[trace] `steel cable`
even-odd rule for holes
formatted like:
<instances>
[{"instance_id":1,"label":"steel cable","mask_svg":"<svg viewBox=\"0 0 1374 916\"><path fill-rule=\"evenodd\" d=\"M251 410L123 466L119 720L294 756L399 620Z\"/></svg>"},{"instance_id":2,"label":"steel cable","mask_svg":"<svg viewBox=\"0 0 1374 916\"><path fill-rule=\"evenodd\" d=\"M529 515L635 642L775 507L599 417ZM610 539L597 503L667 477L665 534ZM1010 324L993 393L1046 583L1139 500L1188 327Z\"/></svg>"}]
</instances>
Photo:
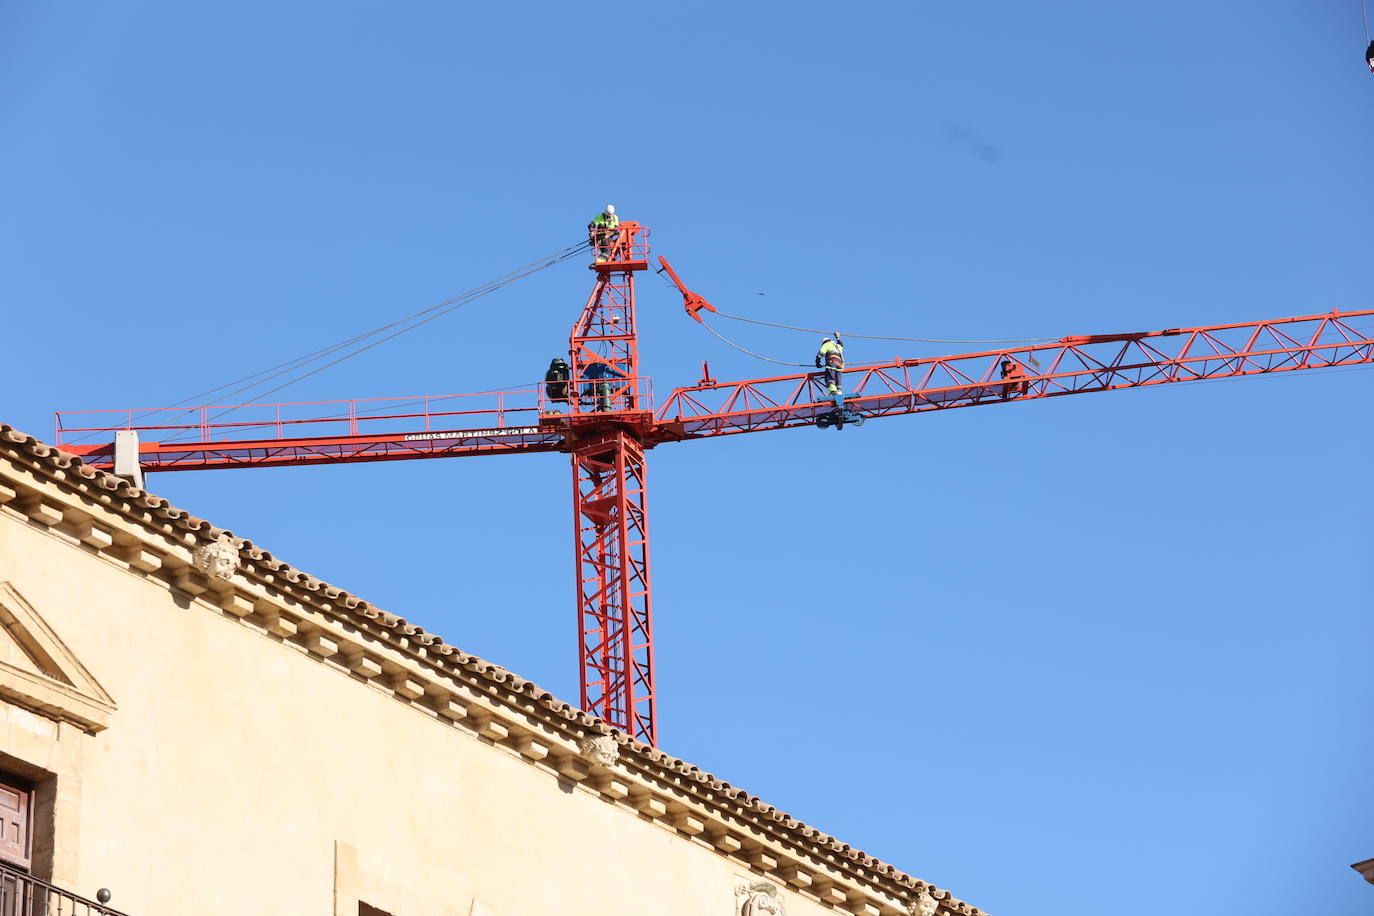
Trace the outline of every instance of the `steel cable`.
<instances>
[{"instance_id":1,"label":"steel cable","mask_svg":"<svg viewBox=\"0 0 1374 916\"><path fill-rule=\"evenodd\" d=\"M755 353L737 344L717 331L703 320L701 324L713 335L728 345L752 357L775 364L792 367L813 368L806 364L781 361Z\"/></svg>"},{"instance_id":2,"label":"steel cable","mask_svg":"<svg viewBox=\"0 0 1374 916\"><path fill-rule=\"evenodd\" d=\"M519 279L569 259L589 246L589 241L582 241L557 252L540 258L499 277L407 316L313 352L285 361L159 408L151 409L131 418L135 420L149 416L156 412L173 409L194 401L198 401L237 385L241 386L224 395L225 399L246 392L286 373L410 321L463 300L463 305ZM67 441L74 443L86 440L98 433L92 432ZM410 330L426 322L421 322L399 333ZM177 417L190 413L189 408ZM255 379L251 384L240 384ZM354 352L359 353L371 346Z\"/></svg>"},{"instance_id":3,"label":"steel cable","mask_svg":"<svg viewBox=\"0 0 1374 916\"><path fill-rule=\"evenodd\" d=\"M441 315L538 271L570 258L588 245L583 242L533 262L486 283L405 317L315 352L261 371L184 400L197 400L241 382L271 373L253 384L240 387L229 393L228 397L250 390L265 382L337 351L440 309ZM384 339L388 339L411 330L433 319L427 319ZM379 341L354 353L359 353L376 345ZM181 404L169 405L175 407Z\"/></svg>"},{"instance_id":4,"label":"steel cable","mask_svg":"<svg viewBox=\"0 0 1374 916\"><path fill-rule=\"evenodd\" d=\"M846 331L837 331L841 336L862 339L889 340L911 342L950 343L1031 343L1050 342L1060 338L1048 337L1006 339L967 339L912 337L864 334ZM782 329L818 334L828 334L832 332L822 329L794 326L764 321L731 314L716 310L716 315L733 320Z\"/></svg>"},{"instance_id":5,"label":"steel cable","mask_svg":"<svg viewBox=\"0 0 1374 916\"><path fill-rule=\"evenodd\" d=\"M292 378L274 387L254 395L258 400L299 382L417 328L545 268L570 259L578 255L585 242L542 264L507 277L501 282L490 284L478 292L456 297L378 330L384 330L404 323L426 313L433 312L423 319L324 364ZM221 419L238 407L229 407L205 421ZM291 370L287 369L246 387L251 388ZM180 433L162 441L175 441L187 433ZM247 389L243 388L229 394L231 396ZM372 336L379 331L374 331L364 336Z\"/></svg>"},{"instance_id":6,"label":"steel cable","mask_svg":"<svg viewBox=\"0 0 1374 916\"><path fill-rule=\"evenodd\" d=\"M402 318L305 355L278 364L181 400L162 408L150 409L132 419L141 419L161 410L173 409L189 402L202 399L240 383L255 380L224 395L226 399L250 390L345 348L439 310L426 318L316 369L300 375L254 397L259 399L416 328L516 281L574 257L587 248L589 241L582 241L550 255L542 257L495 279ZM97 433L92 432L68 441L75 443L88 439ZM189 409L175 416L183 416L194 411Z\"/></svg>"},{"instance_id":7,"label":"steel cable","mask_svg":"<svg viewBox=\"0 0 1374 916\"><path fill-rule=\"evenodd\" d=\"M1018 338L1010 339L968 339L912 337L864 334L846 331L836 331L840 336L861 339L890 340L909 342L946 343L1030 343L1052 342L1059 339L1055 337ZM769 327L815 334L831 334L830 330L789 325L749 318L728 313L712 308L713 313L727 319ZM656 271L671 288L678 288L661 271Z\"/></svg>"},{"instance_id":8,"label":"steel cable","mask_svg":"<svg viewBox=\"0 0 1374 916\"><path fill-rule=\"evenodd\" d=\"M336 414L311 418L311 422L318 421L345 420L353 416L362 419L372 419L373 415L409 407L432 405L438 402L474 395L512 393L535 390L541 382L527 382L502 387L486 389L475 392L414 398L398 397L398 403L389 403L384 406L360 410L353 414ZM236 427L240 433L247 430L276 428L276 421L264 421L259 423L250 423ZM165 441L173 441L185 433L179 433Z\"/></svg>"}]
</instances>

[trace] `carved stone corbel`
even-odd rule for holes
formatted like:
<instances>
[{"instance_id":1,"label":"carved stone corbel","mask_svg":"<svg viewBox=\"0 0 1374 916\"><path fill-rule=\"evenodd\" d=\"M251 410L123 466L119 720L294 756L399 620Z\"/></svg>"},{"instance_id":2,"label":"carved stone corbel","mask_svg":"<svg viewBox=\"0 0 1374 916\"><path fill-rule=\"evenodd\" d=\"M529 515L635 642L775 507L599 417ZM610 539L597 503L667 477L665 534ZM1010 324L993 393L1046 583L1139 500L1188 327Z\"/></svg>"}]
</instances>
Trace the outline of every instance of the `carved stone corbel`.
<instances>
[{"instance_id":1,"label":"carved stone corbel","mask_svg":"<svg viewBox=\"0 0 1374 916\"><path fill-rule=\"evenodd\" d=\"M924 891L922 891L917 898L916 901L909 905L908 912L913 916L934 916L938 908L938 903L931 895Z\"/></svg>"},{"instance_id":2,"label":"carved stone corbel","mask_svg":"<svg viewBox=\"0 0 1374 916\"><path fill-rule=\"evenodd\" d=\"M619 747L613 736L589 734L583 737L579 743L579 749L582 755L594 763L606 767L613 765L618 759Z\"/></svg>"},{"instance_id":3,"label":"carved stone corbel","mask_svg":"<svg viewBox=\"0 0 1374 916\"><path fill-rule=\"evenodd\" d=\"M192 560L194 567L205 572L209 577L226 580L231 578L240 565L239 549L233 538L226 533L221 535L213 542L204 544L195 549Z\"/></svg>"},{"instance_id":4,"label":"carved stone corbel","mask_svg":"<svg viewBox=\"0 0 1374 916\"><path fill-rule=\"evenodd\" d=\"M737 878L735 889L738 916L786 916L786 910L776 885L766 882L751 882L746 879Z\"/></svg>"}]
</instances>

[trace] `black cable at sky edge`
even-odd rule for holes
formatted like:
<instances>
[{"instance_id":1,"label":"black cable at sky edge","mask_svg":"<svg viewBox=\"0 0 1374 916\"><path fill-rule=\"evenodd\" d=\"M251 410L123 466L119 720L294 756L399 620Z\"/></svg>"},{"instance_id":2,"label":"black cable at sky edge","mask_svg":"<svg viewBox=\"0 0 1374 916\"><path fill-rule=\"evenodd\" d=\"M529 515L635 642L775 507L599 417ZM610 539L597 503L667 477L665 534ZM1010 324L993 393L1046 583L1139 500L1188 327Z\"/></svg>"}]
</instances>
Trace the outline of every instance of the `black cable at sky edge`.
<instances>
[{"instance_id":1,"label":"black cable at sky edge","mask_svg":"<svg viewBox=\"0 0 1374 916\"><path fill-rule=\"evenodd\" d=\"M233 386L256 379L252 384L244 385L230 392L226 398L245 392L281 375L394 327L469 297L475 298L497 284L512 278L519 278L569 258L589 245L589 241L582 241L556 253L540 258L490 281L405 317L324 348L283 362L205 391L179 400L161 408L151 409L132 418L137 420L157 412L172 409L210 396ZM93 436L95 432L70 440L75 444ZM193 411L189 409L181 414L174 415L170 421Z\"/></svg>"},{"instance_id":2,"label":"black cable at sky edge","mask_svg":"<svg viewBox=\"0 0 1374 916\"><path fill-rule=\"evenodd\" d=\"M718 332L703 320L701 324L713 335L728 345L754 358L784 366L807 368L814 368L806 364L786 362L763 356L747 349L737 344Z\"/></svg>"},{"instance_id":3,"label":"black cable at sky edge","mask_svg":"<svg viewBox=\"0 0 1374 916\"><path fill-rule=\"evenodd\" d=\"M229 396L249 390L292 369L297 368L351 345L432 312L463 300L469 301L512 282L566 259L587 246L588 242L582 242L552 255L541 258L490 281L405 317L309 354L257 372L169 406L175 407L189 400L197 400L241 382L271 373L275 373L253 384L236 389Z\"/></svg>"},{"instance_id":4,"label":"black cable at sky edge","mask_svg":"<svg viewBox=\"0 0 1374 916\"><path fill-rule=\"evenodd\" d=\"M499 283L493 284L477 293L457 301L461 297L455 297L447 307L415 323L318 367L254 396L259 400L384 343L481 298L516 281L545 268L577 256L583 246L578 246L564 254L536 267L527 270ZM207 422L219 419L233 411L237 407L231 407L207 419ZM430 312L441 306L434 306L410 318ZM386 327L393 327L411 319L403 319ZM264 380L277 377L289 370L283 370ZM175 441L181 436L172 436L162 441ZM261 383L256 383L249 388Z\"/></svg>"},{"instance_id":5,"label":"black cable at sky edge","mask_svg":"<svg viewBox=\"0 0 1374 916\"><path fill-rule=\"evenodd\" d=\"M864 339L938 343L1030 343L1051 342L1058 339L1050 337L1006 339L963 339L908 337L862 334L856 332L842 331L840 336ZM808 333L823 334L831 334L830 330L796 326L764 321L726 313L716 308L711 311L722 318L769 327ZM675 284L664 275L661 269L656 271L670 287L676 289Z\"/></svg>"},{"instance_id":6,"label":"black cable at sky edge","mask_svg":"<svg viewBox=\"0 0 1374 916\"><path fill-rule=\"evenodd\" d=\"M966 339L906 337L864 334L848 331L840 331L841 336L859 339L887 340L911 342L950 343L1028 343L1051 342L1058 339L1049 337L1006 339ZM802 332L820 334L832 333L824 329L793 326L744 317L723 312L718 310L714 313L724 318L758 325Z\"/></svg>"}]
</instances>

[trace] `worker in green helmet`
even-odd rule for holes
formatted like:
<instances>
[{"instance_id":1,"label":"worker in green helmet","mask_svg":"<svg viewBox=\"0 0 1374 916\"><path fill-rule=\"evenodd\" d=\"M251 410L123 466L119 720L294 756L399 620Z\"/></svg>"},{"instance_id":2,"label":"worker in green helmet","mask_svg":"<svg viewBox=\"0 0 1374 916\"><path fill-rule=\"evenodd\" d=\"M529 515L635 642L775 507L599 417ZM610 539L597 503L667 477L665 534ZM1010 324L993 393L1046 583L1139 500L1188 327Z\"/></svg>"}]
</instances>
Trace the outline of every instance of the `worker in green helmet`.
<instances>
[{"instance_id":1,"label":"worker in green helmet","mask_svg":"<svg viewBox=\"0 0 1374 916\"><path fill-rule=\"evenodd\" d=\"M815 366L824 370L824 376L828 394L832 396L841 394L841 374L844 367L844 346L837 331L834 336L824 338L815 358Z\"/></svg>"},{"instance_id":2,"label":"worker in green helmet","mask_svg":"<svg viewBox=\"0 0 1374 916\"><path fill-rule=\"evenodd\" d=\"M613 247L618 235L619 220L613 205L608 204L602 212L596 215L588 225L589 234L593 248L596 252L596 263L602 263L611 259Z\"/></svg>"}]
</instances>

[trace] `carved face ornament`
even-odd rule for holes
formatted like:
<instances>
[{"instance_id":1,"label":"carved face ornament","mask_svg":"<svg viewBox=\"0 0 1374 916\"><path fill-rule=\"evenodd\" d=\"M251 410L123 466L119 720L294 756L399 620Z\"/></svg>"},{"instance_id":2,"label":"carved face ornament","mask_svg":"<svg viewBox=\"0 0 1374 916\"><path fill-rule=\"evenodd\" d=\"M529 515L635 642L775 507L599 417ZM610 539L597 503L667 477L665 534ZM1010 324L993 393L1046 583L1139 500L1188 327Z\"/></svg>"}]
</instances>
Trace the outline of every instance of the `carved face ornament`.
<instances>
[{"instance_id":1,"label":"carved face ornament","mask_svg":"<svg viewBox=\"0 0 1374 916\"><path fill-rule=\"evenodd\" d=\"M232 576L239 564L239 550L233 539L226 534L221 534L215 542L200 546L193 554L193 564L214 578L228 579Z\"/></svg>"},{"instance_id":2,"label":"carved face ornament","mask_svg":"<svg viewBox=\"0 0 1374 916\"><path fill-rule=\"evenodd\" d=\"M923 890L918 897L915 903L911 904L909 911L914 916L934 916L939 904L934 898Z\"/></svg>"},{"instance_id":3,"label":"carved face ornament","mask_svg":"<svg viewBox=\"0 0 1374 916\"><path fill-rule=\"evenodd\" d=\"M619 749L614 738L608 735L587 735L580 741L580 749L582 754L594 762L603 766L612 766L618 758Z\"/></svg>"},{"instance_id":4,"label":"carved face ornament","mask_svg":"<svg viewBox=\"0 0 1374 916\"><path fill-rule=\"evenodd\" d=\"M765 883L750 886L743 894L743 899L740 911L740 916L786 916L786 911L775 886Z\"/></svg>"}]
</instances>

